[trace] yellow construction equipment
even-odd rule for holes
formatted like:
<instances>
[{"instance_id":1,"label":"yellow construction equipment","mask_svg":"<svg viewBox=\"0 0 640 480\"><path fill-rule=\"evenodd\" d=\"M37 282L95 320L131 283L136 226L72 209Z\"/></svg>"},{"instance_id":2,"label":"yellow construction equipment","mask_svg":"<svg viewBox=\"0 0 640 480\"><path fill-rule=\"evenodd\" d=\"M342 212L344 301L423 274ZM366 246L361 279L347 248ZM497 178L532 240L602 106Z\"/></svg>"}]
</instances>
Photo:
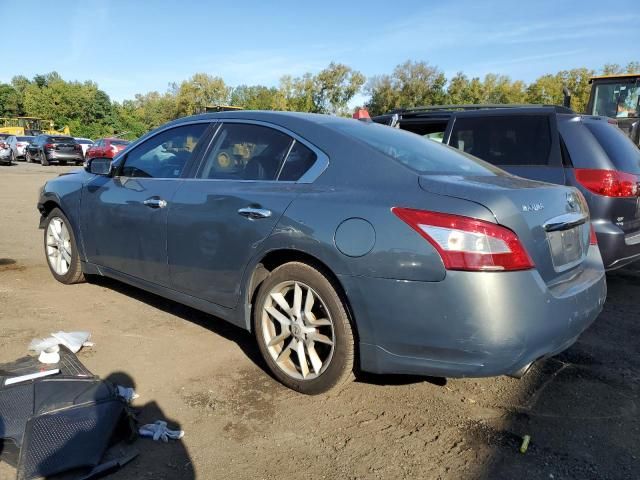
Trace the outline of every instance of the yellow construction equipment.
<instances>
[{"instance_id":1,"label":"yellow construction equipment","mask_svg":"<svg viewBox=\"0 0 640 480\"><path fill-rule=\"evenodd\" d=\"M8 118L0 117L0 133L7 133L11 135L24 136L44 134L59 135L70 135L70 131L67 125L61 130L56 130L54 126L54 122L50 120L46 120L35 117L18 117Z\"/></svg>"}]
</instances>

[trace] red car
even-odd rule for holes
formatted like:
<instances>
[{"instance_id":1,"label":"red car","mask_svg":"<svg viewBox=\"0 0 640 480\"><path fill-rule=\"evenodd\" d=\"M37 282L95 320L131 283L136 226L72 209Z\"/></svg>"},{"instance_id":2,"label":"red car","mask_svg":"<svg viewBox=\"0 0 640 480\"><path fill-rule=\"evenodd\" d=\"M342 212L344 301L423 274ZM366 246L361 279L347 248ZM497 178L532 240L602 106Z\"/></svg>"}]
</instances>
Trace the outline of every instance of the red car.
<instances>
[{"instance_id":1,"label":"red car","mask_svg":"<svg viewBox=\"0 0 640 480\"><path fill-rule=\"evenodd\" d=\"M87 160L98 157L114 158L116 154L125 148L130 142L119 138L103 138L95 141L86 151L85 158Z\"/></svg>"}]
</instances>

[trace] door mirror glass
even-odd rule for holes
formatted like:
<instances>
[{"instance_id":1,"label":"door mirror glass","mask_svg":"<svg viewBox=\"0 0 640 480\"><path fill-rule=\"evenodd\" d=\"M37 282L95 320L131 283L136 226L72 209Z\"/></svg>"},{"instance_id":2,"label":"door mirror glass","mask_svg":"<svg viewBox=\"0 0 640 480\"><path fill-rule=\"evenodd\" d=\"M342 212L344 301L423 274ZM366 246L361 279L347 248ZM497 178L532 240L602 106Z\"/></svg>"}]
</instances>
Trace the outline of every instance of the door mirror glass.
<instances>
[{"instance_id":1,"label":"door mirror glass","mask_svg":"<svg viewBox=\"0 0 640 480\"><path fill-rule=\"evenodd\" d=\"M111 172L111 165L112 159L100 157L96 157L88 161L88 166L87 164L86 170L90 173L97 175L108 176Z\"/></svg>"}]
</instances>

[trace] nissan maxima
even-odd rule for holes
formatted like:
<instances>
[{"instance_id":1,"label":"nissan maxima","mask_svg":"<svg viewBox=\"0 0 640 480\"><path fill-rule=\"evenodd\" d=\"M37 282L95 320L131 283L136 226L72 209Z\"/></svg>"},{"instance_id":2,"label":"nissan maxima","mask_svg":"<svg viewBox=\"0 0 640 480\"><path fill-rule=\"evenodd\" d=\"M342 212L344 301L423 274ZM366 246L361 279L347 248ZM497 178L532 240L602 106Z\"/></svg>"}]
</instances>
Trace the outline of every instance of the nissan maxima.
<instances>
[{"instance_id":1,"label":"nissan maxima","mask_svg":"<svg viewBox=\"0 0 640 480\"><path fill-rule=\"evenodd\" d=\"M45 183L38 204L44 236L44 252L54 279L70 285L92 275L105 275L207 312L253 333L265 361L275 377L290 388L308 394L320 393L348 382L357 366L360 370L379 373L420 374L445 377L522 375L532 363L567 349L599 314L607 294L604 269L584 198L576 189L518 178L476 158L408 132L373 123L313 114L240 111L193 116L168 123L127 146L115 159L93 158L82 169Z\"/></svg>"}]
</instances>

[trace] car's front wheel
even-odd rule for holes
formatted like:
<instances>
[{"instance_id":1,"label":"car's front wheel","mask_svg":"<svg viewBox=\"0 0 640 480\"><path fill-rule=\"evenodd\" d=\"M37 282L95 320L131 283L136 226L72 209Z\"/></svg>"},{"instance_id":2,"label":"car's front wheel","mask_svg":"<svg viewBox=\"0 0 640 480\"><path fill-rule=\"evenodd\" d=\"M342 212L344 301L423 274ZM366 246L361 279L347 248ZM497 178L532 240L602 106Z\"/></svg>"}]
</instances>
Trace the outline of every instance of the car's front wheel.
<instances>
[{"instance_id":1,"label":"car's front wheel","mask_svg":"<svg viewBox=\"0 0 640 480\"><path fill-rule=\"evenodd\" d=\"M50 165L49 161L48 161L45 153L41 151L40 156L40 162L42 166L48 166Z\"/></svg>"},{"instance_id":2,"label":"car's front wheel","mask_svg":"<svg viewBox=\"0 0 640 480\"><path fill-rule=\"evenodd\" d=\"M44 246L45 254L51 272L55 279L64 284L71 284L80 282L84 280L80 259L77 248L77 244L69 221L62 211L55 207L49 214L45 223L44 238Z\"/></svg>"},{"instance_id":3,"label":"car's front wheel","mask_svg":"<svg viewBox=\"0 0 640 480\"><path fill-rule=\"evenodd\" d=\"M31 155L30 155L29 151L26 151L25 154L25 162L27 163L31 163L32 161Z\"/></svg>"},{"instance_id":4,"label":"car's front wheel","mask_svg":"<svg viewBox=\"0 0 640 480\"><path fill-rule=\"evenodd\" d=\"M260 350L267 364L277 379L290 388L305 394L318 394L340 386L353 378L354 358L354 337L349 318L342 300L329 279L318 270L304 263L292 262L276 268L260 286L253 312L254 329Z\"/></svg>"}]
</instances>

